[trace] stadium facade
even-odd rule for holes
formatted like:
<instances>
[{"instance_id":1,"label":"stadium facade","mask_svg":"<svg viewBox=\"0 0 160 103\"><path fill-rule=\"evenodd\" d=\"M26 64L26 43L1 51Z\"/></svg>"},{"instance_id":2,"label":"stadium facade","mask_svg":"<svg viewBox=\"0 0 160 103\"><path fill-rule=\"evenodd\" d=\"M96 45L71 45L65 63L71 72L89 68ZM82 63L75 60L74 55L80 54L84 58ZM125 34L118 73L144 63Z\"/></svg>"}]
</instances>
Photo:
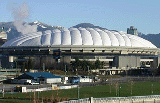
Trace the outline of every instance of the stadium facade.
<instances>
[{"instance_id":1,"label":"stadium facade","mask_svg":"<svg viewBox=\"0 0 160 103\"><path fill-rule=\"evenodd\" d=\"M35 64L37 63L39 67L47 66L50 65L51 67L58 68L65 65L70 64L71 61L74 61L77 56L80 60L95 61L98 59L104 63L103 69L109 70L110 74L120 73L122 71L133 69L149 68L154 71L158 66L160 62L158 55L159 49L154 45L150 42L136 35L128 34L125 32L119 31L115 31L103 29L103 30L96 28L71 28L67 29L65 28L60 30L59 29L49 30L42 32L31 33L19 36L13 39L6 42L0 49L1 54L5 56L6 60L2 65L3 67L7 68L8 64L5 62L18 62L25 61L24 57L34 57ZM55 64L61 65L57 67L54 67Z\"/></svg>"}]
</instances>

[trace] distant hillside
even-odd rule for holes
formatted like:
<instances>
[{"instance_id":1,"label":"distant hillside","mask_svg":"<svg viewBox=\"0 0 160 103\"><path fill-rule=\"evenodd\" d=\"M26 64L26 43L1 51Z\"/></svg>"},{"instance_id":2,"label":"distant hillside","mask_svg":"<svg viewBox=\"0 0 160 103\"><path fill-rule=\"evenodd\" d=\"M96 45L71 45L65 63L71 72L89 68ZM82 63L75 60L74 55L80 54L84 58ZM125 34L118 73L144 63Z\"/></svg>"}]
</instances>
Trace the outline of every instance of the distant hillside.
<instances>
[{"instance_id":1,"label":"distant hillside","mask_svg":"<svg viewBox=\"0 0 160 103\"><path fill-rule=\"evenodd\" d=\"M81 23L75 26L72 27L77 28L81 27L86 28L94 28L105 29L107 28L103 28L99 26L94 26L93 24L89 23Z\"/></svg>"},{"instance_id":2,"label":"distant hillside","mask_svg":"<svg viewBox=\"0 0 160 103\"><path fill-rule=\"evenodd\" d=\"M159 48L160 48L160 33L158 34L150 34L144 35L146 34L138 35L141 37L145 39L150 41L151 42Z\"/></svg>"}]
</instances>

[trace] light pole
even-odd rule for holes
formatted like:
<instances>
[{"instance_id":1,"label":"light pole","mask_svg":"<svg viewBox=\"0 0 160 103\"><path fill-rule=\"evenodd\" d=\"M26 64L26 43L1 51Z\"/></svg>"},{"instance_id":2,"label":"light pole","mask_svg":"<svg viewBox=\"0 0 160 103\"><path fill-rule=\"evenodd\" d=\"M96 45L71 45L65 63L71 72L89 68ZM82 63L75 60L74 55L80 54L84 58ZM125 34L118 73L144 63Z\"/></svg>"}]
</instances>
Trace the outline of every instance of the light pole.
<instances>
[{"instance_id":1,"label":"light pole","mask_svg":"<svg viewBox=\"0 0 160 103\"><path fill-rule=\"evenodd\" d=\"M38 86L38 101L39 99L39 84Z\"/></svg>"},{"instance_id":2,"label":"light pole","mask_svg":"<svg viewBox=\"0 0 160 103\"><path fill-rule=\"evenodd\" d=\"M3 86L3 99L4 97L4 84Z\"/></svg>"},{"instance_id":3,"label":"light pole","mask_svg":"<svg viewBox=\"0 0 160 103\"><path fill-rule=\"evenodd\" d=\"M65 77L66 75L66 64L65 66Z\"/></svg>"},{"instance_id":4,"label":"light pole","mask_svg":"<svg viewBox=\"0 0 160 103\"><path fill-rule=\"evenodd\" d=\"M77 98L79 99L79 85L78 83L77 90L77 95L78 97Z\"/></svg>"},{"instance_id":5,"label":"light pole","mask_svg":"<svg viewBox=\"0 0 160 103\"><path fill-rule=\"evenodd\" d=\"M88 68L88 74L89 82L90 84L89 72L89 66L87 66Z\"/></svg>"},{"instance_id":6,"label":"light pole","mask_svg":"<svg viewBox=\"0 0 160 103\"><path fill-rule=\"evenodd\" d=\"M121 86L119 84L118 93L118 97L120 97L120 90Z\"/></svg>"},{"instance_id":7,"label":"light pole","mask_svg":"<svg viewBox=\"0 0 160 103\"><path fill-rule=\"evenodd\" d=\"M89 75L89 66L87 66L88 70L88 77Z\"/></svg>"},{"instance_id":8,"label":"light pole","mask_svg":"<svg viewBox=\"0 0 160 103\"><path fill-rule=\"evenodd\" d=\"M153 95L153 83L151 86L151 92Z\"/></svg>"}]
</instances>

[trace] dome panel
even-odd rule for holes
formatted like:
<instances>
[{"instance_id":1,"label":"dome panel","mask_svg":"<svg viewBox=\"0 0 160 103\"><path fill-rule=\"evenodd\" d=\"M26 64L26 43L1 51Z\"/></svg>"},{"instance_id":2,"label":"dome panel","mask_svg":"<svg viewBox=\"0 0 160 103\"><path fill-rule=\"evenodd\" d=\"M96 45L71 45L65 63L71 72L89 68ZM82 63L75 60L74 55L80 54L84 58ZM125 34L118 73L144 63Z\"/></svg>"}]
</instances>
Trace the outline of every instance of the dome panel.
<instances>
[{"instance_id":1,"label":"dome panel","mask_svg":"<svg viewBox=\"0 0 160 103\"><path fill-rule=\"evenodd\" d=\"M51 40L50 45L61 45L61 31L57 29L56 29L52 31L54 33L52 33L50 38Z\"/></svg>"},{"instance_id":2,"label":"dome panel","mask_svg":"<svg viewBox=\"0 0 160 103\"><path fill-rule=\"evenodd\" d=\"M82 45L93 45L92 37L91 36L90 32L85 29L86 28L79 28L79 30L82 36Z\"/></svg>"},{"instance_id":3,"label":"dome panel","mask_svg":"<svg viewBox=\"0 0 160 103\"><path fill-rule=\"evenodd\" d=\"M111 41L111 46L119 46L119 42L115 35L111 32L107 30L104 30L108 35Z\"/></svg>"},{"instance_id":4,"label":"dome panel","mask_svg":"<svg viewBox=\"0 0 160 103\"><path fill-rule=\"evenodd\" d=\"M36 46L40 46L41 44L41 37L36 37L38 38L35 38L28 40L27 41L22 43L20 46L29 46L33 45Z\"/></svg>"},{"instance_id":5,"label":"dome panel","mask_svg":"<svg viewBox=\"0 0 160 103\"><path fill-rule=\"evenodd\" d=\"M64 29L62 30L61 41L61 45L71 45L71 38L70 31L68 29Z\"/></svg>"},{"instance_id":6,"label":"dome panel","mask_svg":"<svg viewBox=\"0 0 160 103\"><path fill-rule=\"evenodd\" d=\"M129 38L128 37L127 35L126 37L126 32L119 32L123 38L125 42L125 46L127 46L131 47L131 42Z\"/></svg>"},{"instance_id":7,"label":"dome panel","mask_svg":"<svg viewBox=\"0 0 160 103\"><path fill-rule=\"evenodd\" d=\"M131 42L131 46L134 47L146 47L142 44L141 43L141 42L136 40L132 38L130 38Z\"/></svg>"},{"instance_id":8,"label":"dome panel","mask_svg":"<svg viewBox=\"0 0 160 103\"><path fill-rule=\"evenodd\" d=\"M93 43L93 45L102 45L102 40L100 34L92 28L87 28L87 29L90 33L92 37Z\"/></svg>"},{"instance_id":9,"label":"dome panel","mask_svg":"<svg viewBox=\"0 0 160 103\"><path fill-rule=\"evenodd\" d=\"M123 38L118 32L113 31L111 32L115 35L119 42L119 46L125 46L125 40Z\"/></svg>"},{"instance_id":10,"label":"dome panel","mask_svg":"<svg viewBox=\"0 0 160 103\"><path fill-rule=\"evenodd\" d=\"M149 41L143 39L135 35L131 35L127 34L128 37L130 38L132 47L140 47L138 46L143 47L155 48L154 47L154 45L149 46ZM135 41L137 41L136 46L135 43L134 45Z\"/></svg>"},{"instance_id":11,"label":"dome panel","mask_svg":"<svg viewBox=\"0 0 160 103\"><path fill-rule=\"evenodd\" d=\"M47 35L42 35L41 39L42 37L42 45L50 45L50 42L51 34L45 34Z\"/></svg>"},{"instance_id":12,"label":"dome panel","mask_svg":"<svg viewBox=\"0 0 160 103\"><path fill-rule=\"evenodd\" d=\"M70 28L69 31L70 29L71 39L71 44L74 45L82 45L82 40L80 31L76 28Z\"/></svg>"},{"instance_id":13,"label":"dome panel","mask_svg":"<svg viewBox=\"0 0 160 103\"><path fill-rule=\"evenodd\" d=\"M43 34L40 32L36 32L38 33L34 33L22 35L10 44L12 45L10 46L18 46L22 44L22 43L27 41L28 40L41 36Z\"/></svg>"},{"instance_id":14,"label":"dome panel","mask_svg":"<svg viewBox=\"0 0 160 103\"><path fill-rule=\"evenodd\" d=\"M102 39L102 45L109 46L111 46L111 41L107 33L101 30L96 28L95 30L99 33Z\"/></svg>"},{"instance_id":15,"label":"dome panel","mask_svg":"<svg viewBox=\"0 0 160 103\"><path fill-rule=\"evenodd\" d=\"M41 44L44 45L50 45L51 32L52 31L48 30L44 32L41 38L42 38Z\"/></svg>"}]
</instances>

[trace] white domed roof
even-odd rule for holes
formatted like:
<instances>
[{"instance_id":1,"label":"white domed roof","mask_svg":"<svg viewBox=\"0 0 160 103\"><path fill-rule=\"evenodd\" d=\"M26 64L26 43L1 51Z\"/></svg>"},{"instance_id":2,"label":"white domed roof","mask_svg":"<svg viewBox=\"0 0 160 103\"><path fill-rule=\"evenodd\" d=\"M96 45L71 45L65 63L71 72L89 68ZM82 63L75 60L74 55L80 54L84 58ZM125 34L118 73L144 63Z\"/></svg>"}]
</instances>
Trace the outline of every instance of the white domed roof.
<instances>
[{"instance_id":1,"label":"white domed roof","mask_svg":"<svg viewBox=\"0 0 160 103\"><path fill-rule=\"evenodd\" d=\"M131 47L135 47L154 48L158 48L150 42L142 38L135 35L128 34L125 32L119 31L121 32L106 30L101 30L97 28L71 28L67 29L65 28L61 30L57 29L51 30L53 31L48 30L42 33L42 32L31 33L19 36L13 39L6 42L3 46L3 47L14 46L48 46L53 45L51 46L58 45L80 45L105 46L116 46Z\"/></svg>"}]
</instances>

